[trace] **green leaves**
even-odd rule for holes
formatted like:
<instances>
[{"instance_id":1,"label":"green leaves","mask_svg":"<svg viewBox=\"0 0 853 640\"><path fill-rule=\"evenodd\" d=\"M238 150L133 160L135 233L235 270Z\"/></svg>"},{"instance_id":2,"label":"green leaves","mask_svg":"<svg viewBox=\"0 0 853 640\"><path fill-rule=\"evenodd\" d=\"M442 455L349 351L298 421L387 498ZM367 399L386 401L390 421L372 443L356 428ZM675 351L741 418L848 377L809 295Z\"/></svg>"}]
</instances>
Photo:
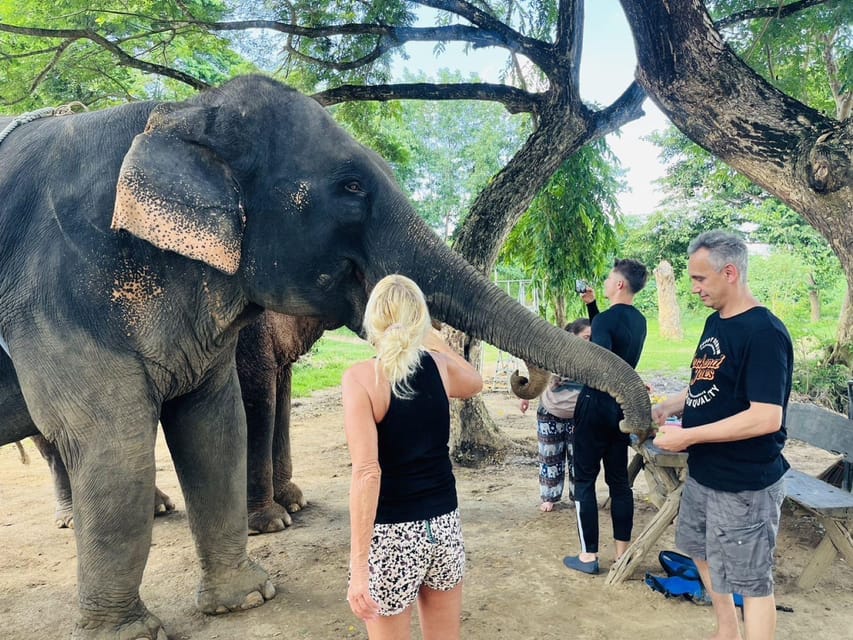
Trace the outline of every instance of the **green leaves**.
<instances>
[{"instance_id":1,"label":"green leaves","mask_svg":"<svg viewBox=\"0 0 853 640\"><path fill-rule=\"evenodd\" d=\"M560 318L563 309L556 311L563 301L577 299L574 289L575 279L580 278L595 282L601 279L611 267L616 247L616 229L620 221L616 196L622 187L618 162L602 139L584 147L566 161L536 198L527 212L510 233L501 255L502 260L522 267L544 291L547 302Z\"/></svg>"},{"instance_id":2,"label":"green leaves","mask_svg":"<svg viewBox=\"0 0 853 640\"><path fill-rule=\"evenodd\" d=\"M181 77L193 78L197 86L220 83L239 70L254 69L235 50L231 42L194 25L193 20L217 20L226 15L227 7L222 1L197 0L179 3L160 0L138 0L134 2L109 1L96 3L80 0L59 0L55 2L3 2L0 6L0 103L4 112L11 114L79 99L92 109L130 100L150 98L180 99L194 90ZM159 69L169 69L159 80L150 73Z\"/></svg>"},{"instance_id":3,"label":"green leaves","mask_svg":"<svg viewBox=\"0 0 853 640\"><path fill-rule=\"evenodd\" d=\"M499 104L477 101L419 101L399 101L400 120L393 123L387 122L383 133L392 137L406 149L410 162L406 168L395 164L398 177L411 197L420 214L437 233L447 240L463 222L471 203L508 161L521 145L528 131L527 116L508 116ZM460 73L440 70L436 79L421 74L404 76L404 82L460 82L464 80Z\"/></svg>"},{"instance_id":4,"label":"green leaves","mask_svg":"<svg viewBox=\"0 0 853 640\"><path fill-rule=\"evenodd\" d=\"M773 256L756 259L775 264L762 270L750 268L750 281L759 299L792 315L795 309L808 315L808 296L810 292L819 295L834 289L843 277L840 263L825 239L797 213L670 127L652 138L662 149L662 157L668 160L667 175L661 180L666 194L663 208L629 231L623 245L626 255L636 256L650 266L655 266L662 258L671 262L685 294L689 288L686 278L687 248L691 240L701 232L715 228L740 229L751 243L762 243L772 247ZM699 305L696 298L684 295L691 305ZM752 278L759 273L767 274L765 278Z\"/></svg>"},{"instance_id":5,"label":"green leaves","mask_svg":"<svg viewBox=\"0 0 853 640\"><path fill-rule=\"evenodd\" d=\"M744 19L722 29L728 44L756 71L782 91L829 116L841 119L846 116L839 113L840 102L853 91L853 4L847 0L830 0L787 15L782 4L769 15ZM758 3L753 0L708 0L706 4L714 17L718 19L727 16L756 9L756 5L763 6L775 3Z\"/></svg>"}]
</instances>

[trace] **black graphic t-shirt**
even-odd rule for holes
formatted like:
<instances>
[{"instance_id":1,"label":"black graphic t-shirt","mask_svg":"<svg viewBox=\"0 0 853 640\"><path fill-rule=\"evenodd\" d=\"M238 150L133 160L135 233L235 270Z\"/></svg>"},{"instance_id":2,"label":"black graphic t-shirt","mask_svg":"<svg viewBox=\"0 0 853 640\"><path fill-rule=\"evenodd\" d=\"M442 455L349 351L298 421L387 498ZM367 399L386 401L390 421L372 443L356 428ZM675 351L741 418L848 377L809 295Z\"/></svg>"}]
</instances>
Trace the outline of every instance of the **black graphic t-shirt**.
<instances>
[{"instance_id":1,"label":"black graphic t-shirt","mask_svg":"<svg viewBox=\"0 0 853 640\"><path fill-rule=\"evenodd\" d=\"M787 328L765 307L755 307L725 320L715 313L708 317L692 365L692 373L682 420L683 427L688 428L715 422L746 410L752 401L780 405L783 409L782 427L778 432L748 439L731 442L698 444L689 448L688 464L690 475L701 484L716 490L735 492L762 489L776 482L789 467L781 452L786 438L784 416L791 388L793 365L793 347Z\"/></svg>"}]
</instances>

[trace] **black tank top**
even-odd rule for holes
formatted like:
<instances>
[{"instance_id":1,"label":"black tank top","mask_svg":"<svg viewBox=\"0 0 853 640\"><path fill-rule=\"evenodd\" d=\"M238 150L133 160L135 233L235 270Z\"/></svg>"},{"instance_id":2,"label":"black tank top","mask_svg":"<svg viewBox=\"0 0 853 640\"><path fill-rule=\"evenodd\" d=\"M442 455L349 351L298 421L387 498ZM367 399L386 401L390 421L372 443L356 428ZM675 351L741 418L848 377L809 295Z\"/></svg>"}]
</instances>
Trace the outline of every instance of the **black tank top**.
<instances>
[{"instance_id":1,"label":"black tank top","mask_svg":"<svg viewBox=\"0 0 853 640\"><path fill-rule=\"evenodd\" d=\"M416 371L410 379L410 386L416 392L410 399L402 399L392 396L387 414L377 426L379 461L381 472L381 485L375 523L395 523L423 520L448 513L457 508L457 499L448 446L450 420L448 399L436 364L428 353L423 353Z\"/></svg>"}]
</instances>

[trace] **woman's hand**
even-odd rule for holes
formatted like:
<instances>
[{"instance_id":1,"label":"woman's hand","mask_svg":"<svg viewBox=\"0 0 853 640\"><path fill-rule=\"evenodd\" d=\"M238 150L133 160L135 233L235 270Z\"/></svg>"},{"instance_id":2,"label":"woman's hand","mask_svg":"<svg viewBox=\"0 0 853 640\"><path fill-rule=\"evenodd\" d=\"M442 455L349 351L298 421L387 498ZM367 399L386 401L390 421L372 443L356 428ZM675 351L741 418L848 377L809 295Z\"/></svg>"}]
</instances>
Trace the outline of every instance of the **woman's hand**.
<instances>
[{"instance_id":1,"label":"woman's hand","mask_svg":"<svg viewBox=\"0 0 853 640\"><path fill-rule=\"evenodd\" d=\"M520 400L520 405L519 407L522 414L526 413L526 412L529 407L529 400L525 399Z\"/></svg>"},{"instance_id":2,"label":"woman's hand","mask_svg":"<svg viewBox=\"0 0 853 640\"><path fill-rule=\"evenodd\" d=\"M357 571L352 571L347 596L347 600L353 613L361 620L370 620L378 618L379 614L379 606L370 595L368 586L369 584L369 572L367 568Z\"/></svg>"},{"instance_id":3,"label":"woman's hand","mask_svg":"<svg viewBox=\"0 0 853 640\"><path fill-rule=\"evenodd\" d=\"M433 328L432 328L424 338L423 343L424 348L429 351L442 353L447 351L449 348L439 331Z\"/></svg>"}]
</instances>

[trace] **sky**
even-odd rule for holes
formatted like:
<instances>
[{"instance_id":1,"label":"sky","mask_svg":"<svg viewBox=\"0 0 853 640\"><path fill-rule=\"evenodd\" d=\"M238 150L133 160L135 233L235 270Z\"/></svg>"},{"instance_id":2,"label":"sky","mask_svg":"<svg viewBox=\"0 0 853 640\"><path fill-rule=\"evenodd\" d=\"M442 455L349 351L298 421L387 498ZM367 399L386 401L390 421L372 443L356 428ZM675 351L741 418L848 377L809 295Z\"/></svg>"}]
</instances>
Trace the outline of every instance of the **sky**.
<instances>
[{"instance_id":1,"label":"sky","mask_svg":"<svg viewBox=\"0 0 853 640\"><path fill-rule=\"evenodd\" d=\"M626 89L633 79L636 60L632 36L618 0L587 0L585 4L584 42L580 76L580 90L583 100L605 106L611 104ZM658 157L658 148L642 139L653 131L665 128L669 121L648 98L643 105L645 116L623 127L620 135L610 134L606 140L626 171L625 178L630 190L619 195L619 203L623 214L645 216L653 211L662 195L652 181L663 176L664 169ZM432 43L409 43L405 48L411 59L396 63L395 72L401 74L404 69L434 73L440 68L458 69L464 73L475 72L485 81L499 82L498 75L506 58L501 50L494 49L480 50L466 55L458 45L449 44L445 53L435 57ZM433 24L431 20L424 18L423 26Z\"/></svg>"}]
</instances>

